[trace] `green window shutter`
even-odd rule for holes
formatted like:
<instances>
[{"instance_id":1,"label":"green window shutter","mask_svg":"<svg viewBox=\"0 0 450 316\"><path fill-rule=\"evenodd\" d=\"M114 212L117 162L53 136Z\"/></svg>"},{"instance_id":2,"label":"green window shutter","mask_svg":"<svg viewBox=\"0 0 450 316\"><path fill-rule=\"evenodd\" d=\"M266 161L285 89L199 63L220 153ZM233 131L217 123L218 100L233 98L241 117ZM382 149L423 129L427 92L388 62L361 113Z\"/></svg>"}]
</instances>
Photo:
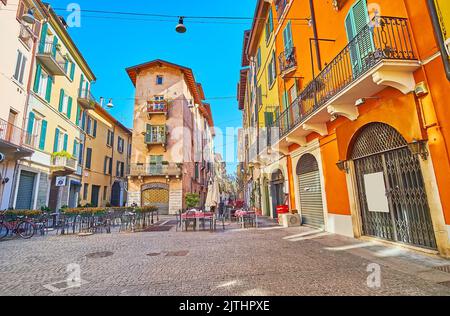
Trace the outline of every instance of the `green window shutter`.
<instances>
[{"instance_id":1,"label":"green window shutter","mask_svg":"<svg viewBox=\"0 0 450 316\"><path fill-rule=\"evenodd\" d=\"M68 66L69 62L67 59L65 59L64 70L67 75L68 70Z\"/></svg>"},{"instance_id":2,"label":"green window shutter","mask_svg":"<svg viewBox=\"0 0 450 316\"><path fill-rule=\"evenodd\" d=\"M67 152L68 148L68 135L66 134L64 134L63 146L63 150Z\"/></svg>"},{"instance_id":3,"label":"green window shutter","mask_svg":"<svg viewBox=\"0 0 450 316\"><path fill-rule=\"evenodd\" d=\"M75 66L76 66L74 62L71 62L70 78L73 82L74 79L75 71Z\"/></svg>"},{"instance_id":4,"label":"green window shutter","mask_svg":"<svg viewBox=\"0 0 450 316\"><path fill-rule=\"evenodd\" d=\"M48 29L48 23L45 23L42 27L41 34L40 38L41 37L39 45L39 53L44 53L45 49L45 45Z\"/></svg>"},{"instance_id":5,"label":"green window shutter","mask_svg":"<svg viewBox=\"0 0 450 316\"><path fill-rule=\"evenodd\" d=\"M103 173L106 174L108 173L106 173L107 167L107 165L108 157L105 156L104 161L104 169Z\"/></svg>"},{"instance_id":6,"label":"green window shutter","mask_svg":"<svg viewBox=\"0 0 450 316\"><path fill-rule=\"evenodd\" d=\"M284 47L285 51L286 51L290 50L293 46L292 31L292 29L291 22L289 21L286 26L283 32Z\"/></svg>"},{"instance_id":7,"label":"green window shutter","mask_svg":"<svg viewBox=\"0 0 450 316\"><path fill-rule=\"evenodd\" d=\"M273 124L273 113L271 112L266 112L264 113L265 117L265 126L268 127L272 126Z\"/></svg>"},{"instance_id":8,"label":"green window shutter","mask_svg":"<svg viewBox=\"0 0 450 316\"><path fill-rule=\"evenodd\" d=\"M84 95L85 97L89 97L89 81L86 81L85 84L85 88Z\"/></svg>"},{"instance_id":9,"label":"green window shutter","mask_svg":"<svg viewBox=\"0 0 450 316\"><path fill-rule=\"evenodd\" d=\"M47 87L45 99L49 104L51 101L51 97L53 81L53 78L49 76L47 80Z\"/></svg>"},{"instance_id":10,"label":"green window shutter","mask_svg":"<svg viewBox=\"0 0 450 316\"><path fill-rule=\"evenodd\" d=\"M67 114L68 118L71 119L72 105L73 101L72 97L69 97L68 101L68 105Z\"/></svg>"},{"instance_id":11,"label":"green window shutter","mask_svg":"<svg viewBox=\"0 0 450 316\"><path fill-rule=\"evenodd\" d=\"M59 135L60 133L58 127L57 129L56 127L55 134L54 143L53 152L58 152Z\"/></svg>"},{"instance_id":12,"label":"green window shutter","mask_svg":"<svg viewBox=\"0 0 450 316\"><path fill-rule=\"evenodd\" d=\"M86 151L86 168L89 169L91 168L92 150L92 148L87 148Z\"/></svg>"},{"instance_id":13,"label":"green window shutter","mask_svg":"<svg viewBox=\"0 0 450 316\"><path fill-rule=\"evenodd\" d=\"M78 157L77 156L78 143L75 139L73 145L73 153L72 153L74 157Z\"/></svg>"},{"instance_id":14,"label":"green window shutter","mask_svg":"<svg viewBox=\"0 0 450 316\"><path fill-rule=\"evenodd\" d=\"M55 59L56 57L57 47L58 43L58 39L55 35L53 39L52 50L52 55Z\"/></svg>"},{"instance_id":15,"label":"green window shutter","mask_svg":"<svg viewBox=\"0 0 450 316\"><path fill-rule=\"evenodd\" d=\"M62 112L63 111L64 95L64 91L62 88L60 91L59 105L59 109L58 107L59 112Z\"/></svg>"},{"instance_id":16,"label":"green window shutter","mask_svg":"<svg viewBox=\"0 0 450 316\"><path fill-rule=\"evenodd\" d=\"M77 105L76 116L76 125L79 126L80 120L80 107L81 106Z\"/></svg>"},{"instance_id":17,"label":"green window shutter","mask_svg":"<svg viewBox=\"0 0 450 316\"><path fill-rule=\"evenodd\" d=\"M35 78L33 91L37 93L39 89L40 79L42 71L42 66L38 63L36 67L36 73Z\"/></svg>"},{"instance_id":18,"label":"green window shutter","mask_svg":"<svg viewBox=\"0 0 450 316\"><path fill-rule=\"evenodd\" d=\"M84 76L85 75L81 74L79 88L78 96L81 97L83 96L82 91L83 93Z\"/></svg>"},{"instance_id":19,"label":"green window shutter","mask_svg":"<svg viewBox=\"0 0 450 316\"><path fill-rule=\"evenodd\" d=\"M42 120L41 131L40 137L39 148L41 150L45 150L46 135L47 129L47 122L46 120Z\"/></svg>"},{"instance_id":20,"label":"green window shutter","mask_svg":"<svg viewBox=\"0 0 450 316\"><path fill-rule=\"evenodd\" d=\"M35 115L32 111L31 113L30 111L29 118L27 129L27 133L31 136L33 132L35 117Z\"/></svg>"},{"instance_id":21,"label":"green window shutter","mask_svg":"<svg viewBox=\"0 0 450 316\"><path fill-rule=\"evenodd\" d=\"M97 120L94 120L93 125L93 137L96 137L97 135Z\"/></svg>"}]
</instances>

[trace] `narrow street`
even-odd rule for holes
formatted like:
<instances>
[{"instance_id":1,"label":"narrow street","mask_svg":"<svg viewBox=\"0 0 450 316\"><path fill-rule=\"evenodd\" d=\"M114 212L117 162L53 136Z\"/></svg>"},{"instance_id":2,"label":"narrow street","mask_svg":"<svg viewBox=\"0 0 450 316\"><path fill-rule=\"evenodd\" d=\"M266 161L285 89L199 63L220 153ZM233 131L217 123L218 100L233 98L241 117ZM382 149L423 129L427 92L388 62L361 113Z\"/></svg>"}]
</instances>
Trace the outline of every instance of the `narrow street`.
<instances>
[{"instance_id":1,"label":"narrow street","mask_svg":"<svg viewBox=\"0 0 450 316\"><path fill-rule=\"evenodd\" d=\"M262 226L258 229L240 229L236 224L226 225L226 230L215 233L205 232L175 232L173 217L160 220L160 227L172 225L171 229L144 233L126 234L114 233L110 235L102 234L85 237L65 236L36 237L30 240L9 240L1 243L0 264L0 293L7 295L185 295L193 296L214 295L303 295L450 295L450 273L441 271L436 267L450 266L450 261L406 250L317 231L305 227L297 228L280 228L261 218ZM81 269L82 286L64 290L68 276L67 267L77 263ZM381 269L381 287L369 287L367 281L371 272L366 270L377 263ZM54 285L53 290L48 289L50 284Z\"/></svg>"}]
</instances>

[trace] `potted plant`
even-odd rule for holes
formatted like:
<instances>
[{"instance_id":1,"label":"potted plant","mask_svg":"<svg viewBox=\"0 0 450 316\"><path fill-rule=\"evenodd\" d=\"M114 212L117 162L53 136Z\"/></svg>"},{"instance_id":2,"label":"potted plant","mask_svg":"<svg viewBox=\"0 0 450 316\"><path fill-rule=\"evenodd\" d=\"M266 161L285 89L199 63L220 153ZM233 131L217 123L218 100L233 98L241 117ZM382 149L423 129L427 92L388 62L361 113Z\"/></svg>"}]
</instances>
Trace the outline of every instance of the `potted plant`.
<instances>
[{"instance_id":1,"label":"potted plant","mask_svg":"<svg viewBox=\"0 0 450 316\"><path fill-rule=\"evenodd\" d=\"M189 209L194 208L199 206L200 198L199 194L193 193L187 193L185 197L185 199L186 207Z\"/></svg>"}]
</instances>

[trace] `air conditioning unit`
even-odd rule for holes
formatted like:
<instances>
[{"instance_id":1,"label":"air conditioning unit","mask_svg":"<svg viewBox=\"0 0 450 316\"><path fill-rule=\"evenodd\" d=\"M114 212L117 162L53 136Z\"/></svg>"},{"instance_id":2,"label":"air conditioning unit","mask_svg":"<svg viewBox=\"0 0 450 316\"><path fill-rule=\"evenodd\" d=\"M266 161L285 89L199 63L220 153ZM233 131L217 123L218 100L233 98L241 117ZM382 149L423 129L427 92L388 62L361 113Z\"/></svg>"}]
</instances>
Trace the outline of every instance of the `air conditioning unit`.
<instances>
[{"instance_id":1,"label":"air conditioning unit","mask_svg":"<svg viewBox=\"0 0 450 316\"><path fill-rule=\"evenodd\" d=\"M299 214L279 214L279 221L280 225L286 228L289 227L296 227L301 226L301 218Z\"/></svg>"}]
</instances>

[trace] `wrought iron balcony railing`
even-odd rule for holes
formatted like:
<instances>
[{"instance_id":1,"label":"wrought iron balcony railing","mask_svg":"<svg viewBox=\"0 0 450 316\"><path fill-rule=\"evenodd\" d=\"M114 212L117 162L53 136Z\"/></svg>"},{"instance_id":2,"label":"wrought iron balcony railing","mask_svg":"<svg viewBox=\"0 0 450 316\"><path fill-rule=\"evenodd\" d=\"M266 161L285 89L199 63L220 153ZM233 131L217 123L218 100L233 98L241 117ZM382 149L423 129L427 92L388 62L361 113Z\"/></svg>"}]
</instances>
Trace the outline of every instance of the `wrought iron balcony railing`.
<instances>
[{"instance_id":1,"label":"wrought iron balcony railing","mask_svg":"<svg viewBox=\"0 0 450 316\"><path fill-rule=\"evenodd\" d=\"M140 163L135 164L131 164L129 168L129 172L130 176L182 176L182 169L180 164L172 163L166 164L146 163L148 164Z\"/></svg>"},{"instance_id":2,"label":"wrought iron balcony railing","mask_svg":"<svg viewBox=\"0 0 450 316\"><path fill-rule=\"evenodd\" d=\"M399 60L416 60L414 53L407 19L395 17L375 17L330 63L310 82L288 108L283 111L274 122L273 126L279 129L278 137L275 141L284 136L301 124L335 96L343 91L358 80L384 60L394 61Z\"/></svg>"},{"instance_id":3,"label":"wrought iron balcony railing","mask_svg":"<svg viewBox=\"0 0 450 316\"><path fill-rule=\"evenodd\" d=\"M0 141L15 147L22 147L23 145L27 145L34 148L36 141L36 136L29 134L24 130L4 120L0 119Z\"/></svg>"},{"instance_id":4,"label":"wrought iron balcony railing","mask_svg":"<svg viewBox=\"0 0 450 316\"><path fill-rule=\"evenodd\" d=\"M280 54L279 59L280 74L286 74L287 72L295 70L297 66L296 49L295 47L292 47Z\"/></svg>"},{"instance_id":5,"label":"wrought iron balcony railing","mask_svg":"<svg viewBox=\"0 0 450 316\"><path fill-rule=\"evenodd\" d=\"M168 112L168 101L164 100L159 100L157 101L148 101L147 104L147 112L150 114L167 114Z\"/></svg>"},{"instance_id":6,"label":"wrought iron balcony railing","mask_svg":"<svg viewBox=\"0 0 450 316\"><path fill-rule=\"evenodd\" d=\"M82 88L84 89L79 89L78 99L78 103L83 107L86 109L95 109L95 105L97 102L95 98L90 91L90 89Z\"/></svg>"},{"instance_id":7,"label":"wrought iron balcony railing","mask_svg":"<svg viewBox=\"0 0 450 316\"><path fill-rule=\"evenodd\" d=\"M36 57L40 62L47 70L51 74L49 75L54 75L61 76L66 74L65 67L67 60L62 54L59 49L57 45L52 42L47 43L47 42L40 43L38 52Z\"/></svg>"}]
</instances>

